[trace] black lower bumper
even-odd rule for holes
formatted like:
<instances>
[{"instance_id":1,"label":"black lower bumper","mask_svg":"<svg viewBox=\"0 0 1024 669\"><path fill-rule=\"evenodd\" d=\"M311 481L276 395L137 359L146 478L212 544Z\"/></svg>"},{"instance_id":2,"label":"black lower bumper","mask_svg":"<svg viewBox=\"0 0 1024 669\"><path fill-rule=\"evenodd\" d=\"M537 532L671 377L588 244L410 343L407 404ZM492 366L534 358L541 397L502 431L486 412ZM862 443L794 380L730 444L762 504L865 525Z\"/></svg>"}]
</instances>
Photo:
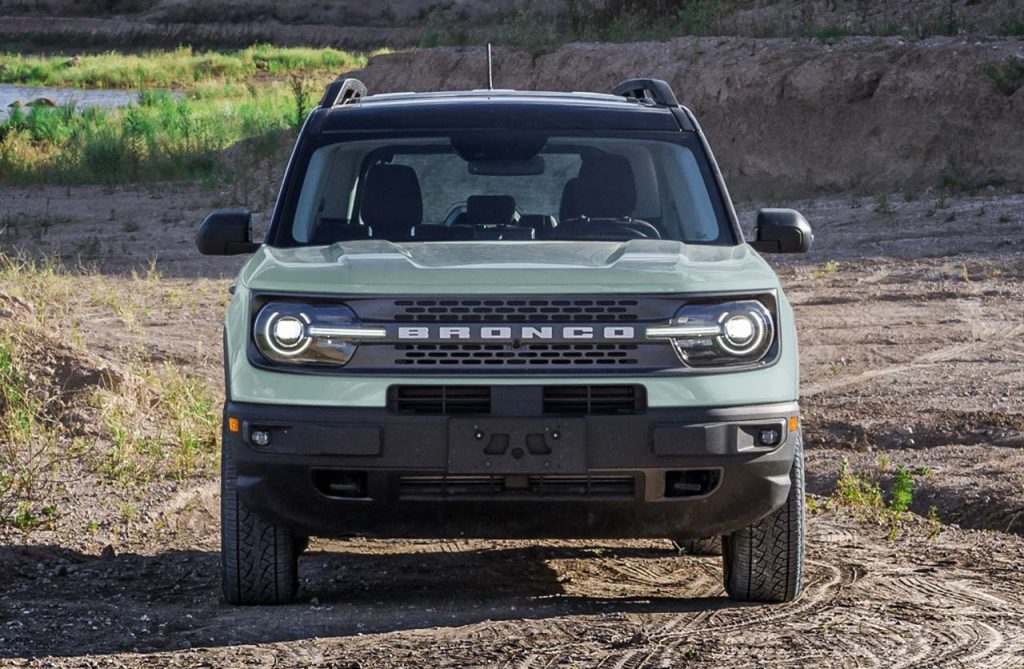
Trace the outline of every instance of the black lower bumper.
<instances>
[{"instance_id":1,"label":"black lower bumper","mask_svg":"<svg viewBox=\"0 0 1024 669\"><path fill-rule=\"evenodd\" d=\"M399 415L384 409L304 407L228 403L225 416L238 419L239 432L224 431L224 446L234 451L240 500L271 520L306 535L333 536L356 534L386 537L587 538L673 537L695 538L725 534L757 520L785 503L796 435L788 430L787 418L798 414L796 403L721 409L650 409L638 415L590 416L483 416ZM779 428L780 441L772 446L758 443L761 430ZM265 432L270 441L257 447L255 432Z\"/></svg>"}]
</instances>

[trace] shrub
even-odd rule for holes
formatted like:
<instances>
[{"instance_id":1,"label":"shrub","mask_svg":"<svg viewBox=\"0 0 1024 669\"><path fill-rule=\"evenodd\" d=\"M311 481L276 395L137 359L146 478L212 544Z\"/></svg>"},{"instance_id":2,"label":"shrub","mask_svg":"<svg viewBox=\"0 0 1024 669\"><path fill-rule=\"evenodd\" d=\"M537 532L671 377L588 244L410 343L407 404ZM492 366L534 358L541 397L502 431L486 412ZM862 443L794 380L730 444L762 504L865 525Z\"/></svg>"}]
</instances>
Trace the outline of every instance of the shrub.
<instances>
[{"instance_id":1,"label":"shrub","mask_svg":"<svg viewBox=\"0 0 1024 669\"><path fill-rule=\"evenodd\" d=\"M1024 57L1016 56L1000 63L988 63L981 66L981 73L987 77L993 86L1003 95L1010 96L1017 92L1024 84Z\"/></svg>"}]
</instances>

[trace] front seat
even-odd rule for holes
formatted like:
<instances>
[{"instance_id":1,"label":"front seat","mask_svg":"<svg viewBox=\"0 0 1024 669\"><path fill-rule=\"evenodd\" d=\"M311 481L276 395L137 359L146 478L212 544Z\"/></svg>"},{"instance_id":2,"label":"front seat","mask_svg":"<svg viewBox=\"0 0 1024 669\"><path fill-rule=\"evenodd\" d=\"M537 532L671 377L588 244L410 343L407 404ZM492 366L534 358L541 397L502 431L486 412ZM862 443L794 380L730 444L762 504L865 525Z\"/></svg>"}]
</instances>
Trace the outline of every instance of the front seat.
<instances>
[{"instance_id":1,"label":"front seat","mask_svg":"<svg viewBox=\"0 0 1024 669\"><path fill-rule=\"evenodd\" d=\"M453 230L467 230L471 240L522 240L534 238L534 229L520 225L520 217L516 209L515 198L507 195L476 195L467 197L464 223L452 226ZM466 233L458 232L455 234L462 235Z\"/></svg>"},{"instance_id":2,"label":"front seat","mask_svg":"<svg viewBox=\"0 0 1024 669\"><path fill-rule=\"evenodd\" d=\"M592 157L582 163L573 194L577 217L608 219L626 219L632 214L636 206L637 197L635 177L629 160L625 156L607 154L599 157Z\"/></svg>"},{"instance_id":3,"label":"front seat","mask_svg":"<svg viewBox=\"0 0 1024 669\"><path fill-rule=\"evenodd\" d=\"M505 195L475 195L467 197L466 208L465 224L474 226L483 225L499 225L504 226L515 225L518 221L515 199L511 196Z\"/></svg>"},{"instance_id":4,"label":"front seat","mask_svg":"<svg viewBox=\"0 0 1024 669\"><path fill-rule=\"evenodd\" d=\"M412 229L422 221L423 213L423 202L421 189L415 170L408 166L384 164L379 164L372 167L367 173L360 210L362 221L370 227L372 238L394 241L404 241L412 238Z\"/></svg>"},{"instance_id":5,"label":"front seat","mask_svg":"<svg viewBox=\"0 0 1024 669\"><path fill-rule=\"evenodd\" d=\"M578 176L570 179L564 185L561 198L559 210L559 222L572 219L579 218L578 204L576 190L579 179Z\"/></svg>"},{"instance_id":6,"label":"front seat","mask_svg":"<svg viewBox=\"0 0 1024 669\"><path fill-rule=\"evenodd\" d=\"M568 182L563 193L563 215L569 215L568 220L562 220L554 232L555 237L564 239L587 238L602 238L619 236L657 239L661 237L657 228L650 223L630 218L637 206L637 192L635 176L629 159L622 155L606 154L590 157L582 163L579 173L571 187Z\"/></svg>"}]
</instances>

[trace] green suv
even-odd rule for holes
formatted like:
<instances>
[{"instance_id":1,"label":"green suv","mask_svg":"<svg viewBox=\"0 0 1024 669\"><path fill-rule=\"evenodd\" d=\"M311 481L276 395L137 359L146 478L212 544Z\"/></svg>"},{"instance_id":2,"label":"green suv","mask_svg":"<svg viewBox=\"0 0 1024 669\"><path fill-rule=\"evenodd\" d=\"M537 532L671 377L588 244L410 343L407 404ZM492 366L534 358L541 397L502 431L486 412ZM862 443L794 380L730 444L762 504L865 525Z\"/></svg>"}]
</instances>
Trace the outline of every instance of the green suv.
<instances>
[{"instance_id":1,"label":"green suv","mask_svg":"<svg viewBox=\"0 0 1024 669\"><path fill-rule=\"evenodd\" d=\"M630 79L607 94L498 91L369 95L360 81L336 80L301 129L265 239L253 242L249 212L220 209L203 221L196 243L204 254L253 253L240 272L226 318L224 344L226 375L222 476L222 545L224 598L234 604L285 603L297 594L297 559L311 536L542 538L665 538L700 547L721 536L725 591L735 600L785 602L801 591L805 515L796 334L792 310L762 252L805 252L812 232L800 213L784 209L759 210L754 241L745 241L717 164L692 113L680 105L665 81Z\"/></svg>"}]
</instances>

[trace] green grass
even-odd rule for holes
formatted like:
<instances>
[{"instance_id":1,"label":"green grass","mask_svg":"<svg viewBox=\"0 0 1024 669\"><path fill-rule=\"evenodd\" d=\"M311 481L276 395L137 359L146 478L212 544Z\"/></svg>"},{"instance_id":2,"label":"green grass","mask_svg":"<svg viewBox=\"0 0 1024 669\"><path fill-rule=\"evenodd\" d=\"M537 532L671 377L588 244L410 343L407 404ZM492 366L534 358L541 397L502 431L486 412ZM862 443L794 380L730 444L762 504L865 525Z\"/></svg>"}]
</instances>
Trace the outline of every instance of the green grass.
<instances>
[{"instance_id":1,"label":"green grass","mask_svg":"<svg viewBox=\"0 0 1024 669\"><path fill-rule=\"evenodd\" d=\"M121 319L126 333L141 329L149 306L164 305L168 316L196 306L189 298L209 290L208 282L190 282L191 293L177 296L152 264L148 270L134 273L130 281L85 269L71 270L54 263L0 255L0 295L7 295L15 318L0 321L0 524L27 531L48 523L57 516L52 499L59 498L59 483L74 460L107 482L120 486L132 486L155 480L181 480L216 473L220 418L219 401L206 381L185 368L149 361L142 347L129 364L99 369L89 386L68 391L54 374L51 357L55 352L70 365L81 364L86 371L95 369L73 334L78 313L102 306ZM48 333L54 329L69 333L58 340ZM85 432L79 431L84 420L91 427Z\"/></svg>"},{"instance_id":2,"label":"green grass","mask_svg":"<svg viewBox=\"0 0 1024 669\"><path fill-rule=\"evenodd\" d=\"M109 184L181 179L206 179L217 174L217 154L235 143L252 138L273 138L278 131L299 125L316 103L320 90L341 72L365 65L367 56L329 49L278 48L264 45L233 52L195 52L188 48L137 55L112 53L77 57L29 57L0 53L0 82L69 87L139 88L139 103L120 109L57 107L12 108L6 119L0 119L0 182L14 183ZM274 149L276 141L255 142L249 147L259 159Z\"/></svg>"},{"instance_id":3,"label":"green grass","mask_svg":"<svg viewBox=\"0 0 1024 669\"><path fill-rule=\"evenodd\" d=\"M893 511L900 513L908 511L911 503L914 483L913 474L901 465L897 469L893 484L891 499L888 507Z\"/></svg>"},{"instance_id":4,"label":"green grass","mask_svg":"<svg viewBox=\"0 0 1024 669\"><path fill-rule=\"evenodd\" d=\"M218 152L244 139L269 135L298 124L313 104L308 94L296 101L294 87L282 81L249 88L228 86L218 90L201 89L185 99L154 91L143 92L138 105L111 110L93 108L77 111L71 107L12 109L7 119L0 121L0 182L27 183L121 183L143 181L204 178L215 171Z\"/></svg>"},{"instance_id":5,"label":"green grass","mask_svg":"<svg viewBox=\"0 0 1024 669\"><path fill-rule=\"evenodd\" d=\"M95 471L106 478L123 486L159 479L183 480L198 475L210 475L215 471L220 419L218 403L200 378L189 375L171 364L154 370L140 370L143 383L132 388L130 392L102 393L95 400L102 410L104 431L109 443L108 449L95 452Z\"/></svg>"},{"instance_id":6,"label":"green grass","mask_svg":"<svg viewBox=\"0 0 1024 669\"><path fill-rule=\"evenodd\" d=\"M53 465L57 461L56 446L56 434L45 406L45 395L37 390L34 383L23 370L21 344L9 334L0 334L0 526L9 525L26 532L45 523L55 515L54 508L47 501L55 483Z\"/></svg>"},{"instance_id":7,"label":"green grass","mask_svg":"<svg viewBox=\"0 0 1024 669\"><path fill-rule=\"evenodd\" d=\"M839 272L840 266L838 262L834 260L829 260L819 269L811 271L811 279L819 279Z\"/></svg>"},{"instance_id":8,"label":"green grass","mask_svg":"<svg viewBox=\"0 0 1024 669\"><path fill-rule=\"evenodd\" d=\"M887 501L884 496L881 485L867 473L852 473L849 463L844 457L842 462L832 499L880 523L888 526L888 537L891 541L896 538L909 510L913 500L914 481L916 476L928 477L932 474L928 469L910 470L901 465L897 467L892 482L892 489ZM888 458L884 466L880 462L880 468L883 473L888 469Z\"/></svg>"},{"instance_id":9,"label":"green grass","mask_svg":"<svg viewBox=\"0 0 1024 669\"><path fill-rule=\"evenodd\" d=\"M246 80L263 75L277 77L298 73L331 76L344 71L365 67L367 55L331 49L297 48L282 48L269 45L257 45L239 51L219 52L197 52L188 47L167 51L154 51L138 54L124 54L112 52L96 55L68 56L25 56L13 53L0 53L0 83L81 88L170 88L191 89L202 83Z\"/></svg>"}]
</instances>

